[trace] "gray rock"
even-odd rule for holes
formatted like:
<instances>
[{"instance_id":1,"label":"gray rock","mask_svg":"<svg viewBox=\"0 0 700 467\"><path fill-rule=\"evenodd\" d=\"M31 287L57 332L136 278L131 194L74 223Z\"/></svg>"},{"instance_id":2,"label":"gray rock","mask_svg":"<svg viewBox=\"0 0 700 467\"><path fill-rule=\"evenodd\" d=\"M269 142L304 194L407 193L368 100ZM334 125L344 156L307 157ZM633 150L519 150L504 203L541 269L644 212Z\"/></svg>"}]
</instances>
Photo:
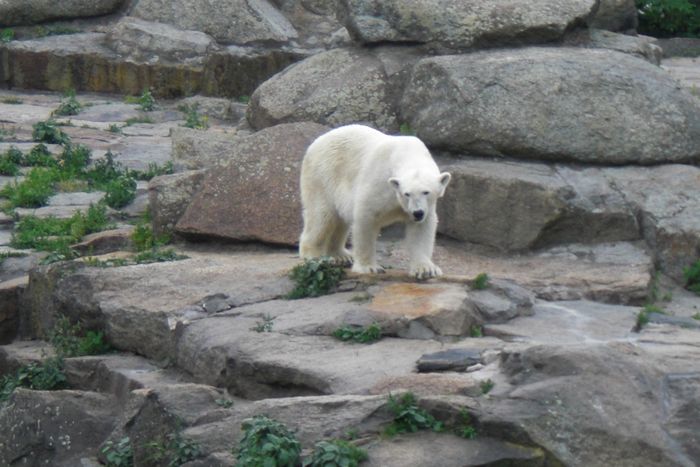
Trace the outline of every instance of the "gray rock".
<instances>
[{"instance_id":1,"label":"gray rock","mask_svg":"<svg viewBox=\"0 0 700 467\"><path fill-rule=\"evenodd\" d=\"M637 11L637 7L634 0L601 0L598 8L595 14L589 22L589 26L600 29L604 29L612 31L624 31L636 29L638 24Z\"/></svg>"},{"instance_id":2,"label":"gray rock","mask_svg":"<svg viewBox=\"0 0 700 467\"><path fill-rule=\"evenodd\" d=\"M78 391L34 391L21 388L14 391L9 404L5 405L0 413L0 425L6 434L4 442L0 446L0 464L10 465L17 459L28 458L37 464L53 465L59 467L67 467L79 465L80 459L85 456L96 455L98 446L112 431L117 410L114 399L107 395Z\"/></svg>"},{"instance_id":3,"label":"gray rock","mask_svg":"<svg viewBox=\"0 0 700 467\"><path fill-rule=\"evenodd\" d=\"M641 235L636 216L636 210L632 209L618 190L614 189L604 175L595 169L577 170L562 166L551 166L543 164L488 161L476 159L466 159L459 161L452 159L438 160L442 168L451 172L453 177L443 199L438 203L439 231L453 238L496 247L508 251L542 247L578 241L599 242L640 239Z\"/></svg>"},{"instance_id":4,"label":"gray rock","mask_svg":"<svg viewBox=\"0 0 700 467\"><path fill-rule=\"evenodd\" d=\"M202 188L195 196L176 226L176 232L183 235L223 238L244 241L256 240L271 243L291 245L295 244L302 229L301 208L299 197L299 174L304 153L313 140L327 131L326 127L312 123L295 123L275 126L241 139L236 144L229 147L229 155L223 166L210 169L202 182Z\"/></svg>"},{"instance_id":5,"label":"gray rock","mask_svg":"<svg viewBox=\"0 0 700 467\"><path fill-rule=\"evenodd\" d=\"M254 128L259 129L286 122L311 121L331 126L362 122L384 129L398 129L392 97L393 89L387 76L388 72L383 62L369 51L360 49L337 49L317 54L290 67L263 83L252 95L247 114L248 121Z\"/></svg>"},{"instance_id":6,"label":"gray rock","mask_svg":"<svg viewBox=\"0 0 700 467\"><path fill-rule=\"evenodd\" d=\"M203 32L182 30L166 24L138 19L131 17L124 17L108 32L106 39L106 44L120 55L134 61L154 63L160 62L181 63L196 65L203 65L205 58L211 47L215 44L213 38Z\"/></svg>"},{"instance_id":7,"label":"gray rock","mask_svg":"<svg viewBox=\"0 0 700 467\"><path fill-rule=\"evenodd\" d=\"M240 134L197 130L183 127L173 128L172 137L172 155L174 166L178 169L192 170L210 168L221 163L225 163L231 158L230 153L241 138Z\"/></svg>"},{"instance_id":8,"label":"gray rock","mask_svg":"<svg viewBox=\"0 0 700 467\"><path fill-rule=\"evenodd\" d=\"M664 162L693 161L700 159L700 100L679 88L678 83L660 69L642 60L617 52L599 49L553 48L527 48L423 59L416 66L401 103L401 115L429 146L492 156L509 156L531 159L563 160L603 164L652 164Z\"/></svg>"},{"instance_id":9,"label":"gray rock","mask_svg":"<svg viewBox=\"0 0 700 467\"><path fill-rule=\"evenodd\" d=\"M649 322L659 324L665 324L690 329L700 329L700 322L692 318L686 317L673 316L665 314L653 312L648 314Z\"/></svg>"},{"instance_id":10,"label":"gray rock","mask_svg":"<svg viewBox=\"0 0 700 467\"><path fill-rule=\"evenodd\" d=\"M513 3L501 0L485 2L474 0L424 0L407 3L396 0L387 1L369 0L342 0L344 23L354 38L364 43L398 42L423 43L433 46L457 49L496 44L549 42L561 38L567 30L587 19L598 3L592 0L534 1Z\"/></svg>"},{"instance_id":11,"label":"gray rock","mask_svg":"<svg viewBox=\"0 0 700 467\"><path fill-rule=\"evenodd\" d=\"M196 108L198 114L222 120L237 122L243 118L245 114L245 104L233 102L229 99L201 96L186 97L179 102L178 107L183 105Z\"/></svg>"},{"instance_id":12,"label":"gray rock","mask_svg":"<svg viewBox=\"0 0 700 467\"><path fill-rule=\"evenodd\" d=\"M481 352L477 349L466 349L455 348L421 356L417 363L417 371L422 372L451 371L464 371L469 367L481 362Z\"/></svg>"},{"instance_id":13,"label":"gray rock","mask_svg":"<svg viewBox=\"0 0 700 467\"><path fill-rule=\"evenodd\" d=\"M19 317L22 303L21 301L28 282L28 276L25 275L0 282L0 345L5 345L10 343L17 337L19 328Z\"/></svg>"},{"instance_id":14,"label":"gray rock","mask_svg":"<svg viewBox=\"0 0 700 467\"><path fill-rule=\"evenodd\" d=\"M132 235L134 231L134 226L128 226L122 228L106 230L84 236L79 243L71 245L71 248L79 252L83 255L101 255L113 252L126 250L132 246Z\"/></svg>"},{"instance_id":15,"label":"gray rock","mask_svg":"<svg viewBox=\"0 0 700 467\"><path fill-rule=\"evenodd\" d=\"M655 65L660 65L663 52L661 48L657 43L656 39L645 36L634 36L621 34L599 29L586 29L567 35L564 44L569 45L596 48L610 49L629 54L642 58Z\"/></svg>"},{"instance_id":16,"label":"gray rock","mask_svg":"<svg viewBox=\"0 0 700 467\"><path fill-rule=\"evenodd\" d=\"M6 0L0 4L0 27L36 24L59 19L72 19L106 15L114 12L123 4L125 0L70 0L59 3L46 0Z\"/></svg>"},{"instance_id":17,"label":"gray rock","mask_svg":"<svg viewBox=\"0 0 700 467\"><path fill-rule=\"evenodd\" d=\"M186 210L192 199L201 187L205 174L204 169L194 171L187 171L174 174L155 177L149 182L149 206L151 215L153 232L157 235L173 232L177 223Z\"/></svg>"},{"instance_id":18,"label":"gray rock","mask_svg":"<svg viewBox=\"0 0 700 467\"><path fill-rule=\"evenodd\" d=\"M526 316L532 314L532 308L534 301L534 294L531 292L509 281L500 281L490 281L489 287L484 290L474 290L470 291L470 300L475 306L483 322L490 323L505 322L518 316Z\"/></svg>"},{"instance_id":19,"label":"gray rock","mask_svg":"<svg viewBox=\"0 0 700 467\"><path fill-rule=\"evenodd\" d=\"M247 44L257 42L286 42L297 37L297 32L281 12L266 0L243 0L189 1L141 0L132 11L132 15L145 20L169 24L187 30L203 31L222 43Z\"/></svg>"}]
</instances>

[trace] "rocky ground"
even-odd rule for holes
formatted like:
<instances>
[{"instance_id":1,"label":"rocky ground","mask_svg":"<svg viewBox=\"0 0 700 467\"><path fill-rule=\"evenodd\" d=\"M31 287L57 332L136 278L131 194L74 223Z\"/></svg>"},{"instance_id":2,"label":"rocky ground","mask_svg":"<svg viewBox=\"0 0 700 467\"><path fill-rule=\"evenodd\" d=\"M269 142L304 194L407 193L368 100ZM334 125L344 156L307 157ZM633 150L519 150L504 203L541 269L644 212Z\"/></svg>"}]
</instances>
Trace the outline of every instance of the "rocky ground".
<instances>
[{"instance_id":1,"label":"rocky ground","mask_svg":"<svg viewBox=\"0 0 700 467\"><path fill-rule=\"evenodd\" d=\"M49 341L64 317L90 331L101 331L114 352L64 359L65 388L50 392L17 387L0 409L0 465L119 465L109 456L130 449L134 465L233 466L246 419L265 413L292 428L307 453L319 440L343 437L367 450L372 466L693 466L699 464L700 298L684 288L683 270L697 261L700 244L700 103L697 93L700 71L696 58L664 58L652 39L618 34L636 26L636 10L630 1L482 2L420 1L407 6L400 2L342 1L173 2L168 9L159 0L68 2L58 14L48 1L32 0L31 10L0 4L0 27L14 26L15 40L0 42L0 154L14 146L26 154L33 148L32 125L48 120L73 88L82 107L76 115L55 119L73 143L90 147L93 166L111 154L122 167L141 171L171 163L174 172L139 182L134 202L109 212L111 229L84 237L73 247L82 257L53 263L50 253L12 248L16 225L30 216L67 218L104 198L104 192L66 183L42 208L19 208L0 215L0 375L10 377L56 353ZM389 272L379 277L348 275L329 296L286 300L294 285L287 273L299 262L293 246L301 230L297 171L306 145L329 128L352 122L364 122L390 132L416 132L454 178L440 206L440 228L434 257L446 276L421 283L408 278L400 228L384 231L379 256ZM389 394L414 393L419 406L444 423L447 429L394 436L383 434L393 419ZM148 208L154 234L170 234L180 260L134 265L135 230ZM382 339L368 344L343 342L332 335L337 329L380 326ZM58 20L45 28L73 27L72 34L42 36L33 23ZM135 100L148 87L157 95L157 106L148 112ZM0 187L23 180L29 167L15 177L0 177ZM183 459L186 446L199 446L197 460ZM226 21L205 8L229 8ZM475 286L482 272L490 279L485 289ZM50 143L48 149L56 158L64 148Z\"/></svg>"}]
</instances>

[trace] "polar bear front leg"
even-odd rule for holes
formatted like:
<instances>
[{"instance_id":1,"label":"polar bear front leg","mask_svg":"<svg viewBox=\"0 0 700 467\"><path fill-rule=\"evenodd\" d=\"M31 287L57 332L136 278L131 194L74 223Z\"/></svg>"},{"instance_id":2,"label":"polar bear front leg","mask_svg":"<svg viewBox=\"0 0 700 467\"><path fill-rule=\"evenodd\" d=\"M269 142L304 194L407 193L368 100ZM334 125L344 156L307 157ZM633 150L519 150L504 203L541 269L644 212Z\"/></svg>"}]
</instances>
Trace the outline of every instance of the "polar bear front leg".
<instances>
[{"instance_id":1,"label":"polar bear front leg","mask_svg":"<svg viewBox=\"0 0 700 467\"><path fill-rule=\"evenodd\" d=\"M406 227L406 247L410 256L410 274L421 280L443 275L441 269L432 262L432 257L437 226L437 215L433 213L421 223L409 222Z\"/></svg>"},{"instance_id":2,"label":"polar bear front leg","mask_svg":"<svg viewBox=\"0 0 700 467\"><path fill-rule=\"evenodd\" d=\"M353 257L353 262L352 271L360 274L375 273L385 273L384 269L376 261L376 244L379 233L379 229L374 221L374 217L370 214L366 214L356 217L352 229Z\"/></svg>"}]
</instances>

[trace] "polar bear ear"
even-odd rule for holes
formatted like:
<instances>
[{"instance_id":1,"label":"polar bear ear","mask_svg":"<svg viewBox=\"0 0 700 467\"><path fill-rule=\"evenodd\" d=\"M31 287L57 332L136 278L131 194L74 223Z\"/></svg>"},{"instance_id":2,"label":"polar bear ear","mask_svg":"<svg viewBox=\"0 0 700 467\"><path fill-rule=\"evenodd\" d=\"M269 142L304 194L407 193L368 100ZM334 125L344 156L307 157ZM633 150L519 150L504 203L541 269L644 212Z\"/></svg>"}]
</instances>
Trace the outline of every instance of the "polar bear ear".
<instances>
[{"instance_id":1,"label":"polar bear ear","mask_svg":"<svg viewBox=\"0 0 700 467\"><path fill-rule=\"evenodd\" d=\"M448 172L444 172L440 174L440 179L439 179L441 187L440 194L439 192L439 197L443 197L445 190L451 179L451 174Z\"/></svg>"},{"instance_id":2,"label":"polar bear ear","mask_svg":"<svg viewBox=\"0 0 700 467\"><path fill-rule=\"evenodd\" d=\"M400 188L400 183L399 179L393 177L388 179L388 183L396 190L398 191Z\"/></svg>"}]
</instances>

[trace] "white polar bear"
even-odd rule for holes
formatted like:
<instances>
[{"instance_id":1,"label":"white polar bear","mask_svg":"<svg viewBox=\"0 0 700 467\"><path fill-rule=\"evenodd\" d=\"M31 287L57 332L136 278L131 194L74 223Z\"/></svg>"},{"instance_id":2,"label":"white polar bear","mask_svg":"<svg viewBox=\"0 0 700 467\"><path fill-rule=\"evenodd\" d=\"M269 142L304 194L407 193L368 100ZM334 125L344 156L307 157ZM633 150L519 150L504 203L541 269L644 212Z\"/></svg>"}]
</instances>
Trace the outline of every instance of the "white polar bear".
<instances>
[{"instance_id":1,"label":"white polar bear","mask_svg":"<svg viewBox=\"0 0 700 467\"><path fill-rule=\"evenodd\" d=\"M436 211L437 199L443 196L451 177L447 172L441 173L426 147L418 138L410 136L390 136L363 125L349 125L332 130L317 138L309 147L304 157L301 172L301 198L303 209L304 228L300 240L300 257L305 258L327 256L338 262L348 265L353 262L352 271L360 273L380 273L384 271L375 258L376 242L381 228L397 222L406 223L406 241L410 257L410 273L420 279L438 276L443 272L431 261L438 221ZM351 227L352 233L353 254L344 248Z\"/></svg>"}]
</instances>

